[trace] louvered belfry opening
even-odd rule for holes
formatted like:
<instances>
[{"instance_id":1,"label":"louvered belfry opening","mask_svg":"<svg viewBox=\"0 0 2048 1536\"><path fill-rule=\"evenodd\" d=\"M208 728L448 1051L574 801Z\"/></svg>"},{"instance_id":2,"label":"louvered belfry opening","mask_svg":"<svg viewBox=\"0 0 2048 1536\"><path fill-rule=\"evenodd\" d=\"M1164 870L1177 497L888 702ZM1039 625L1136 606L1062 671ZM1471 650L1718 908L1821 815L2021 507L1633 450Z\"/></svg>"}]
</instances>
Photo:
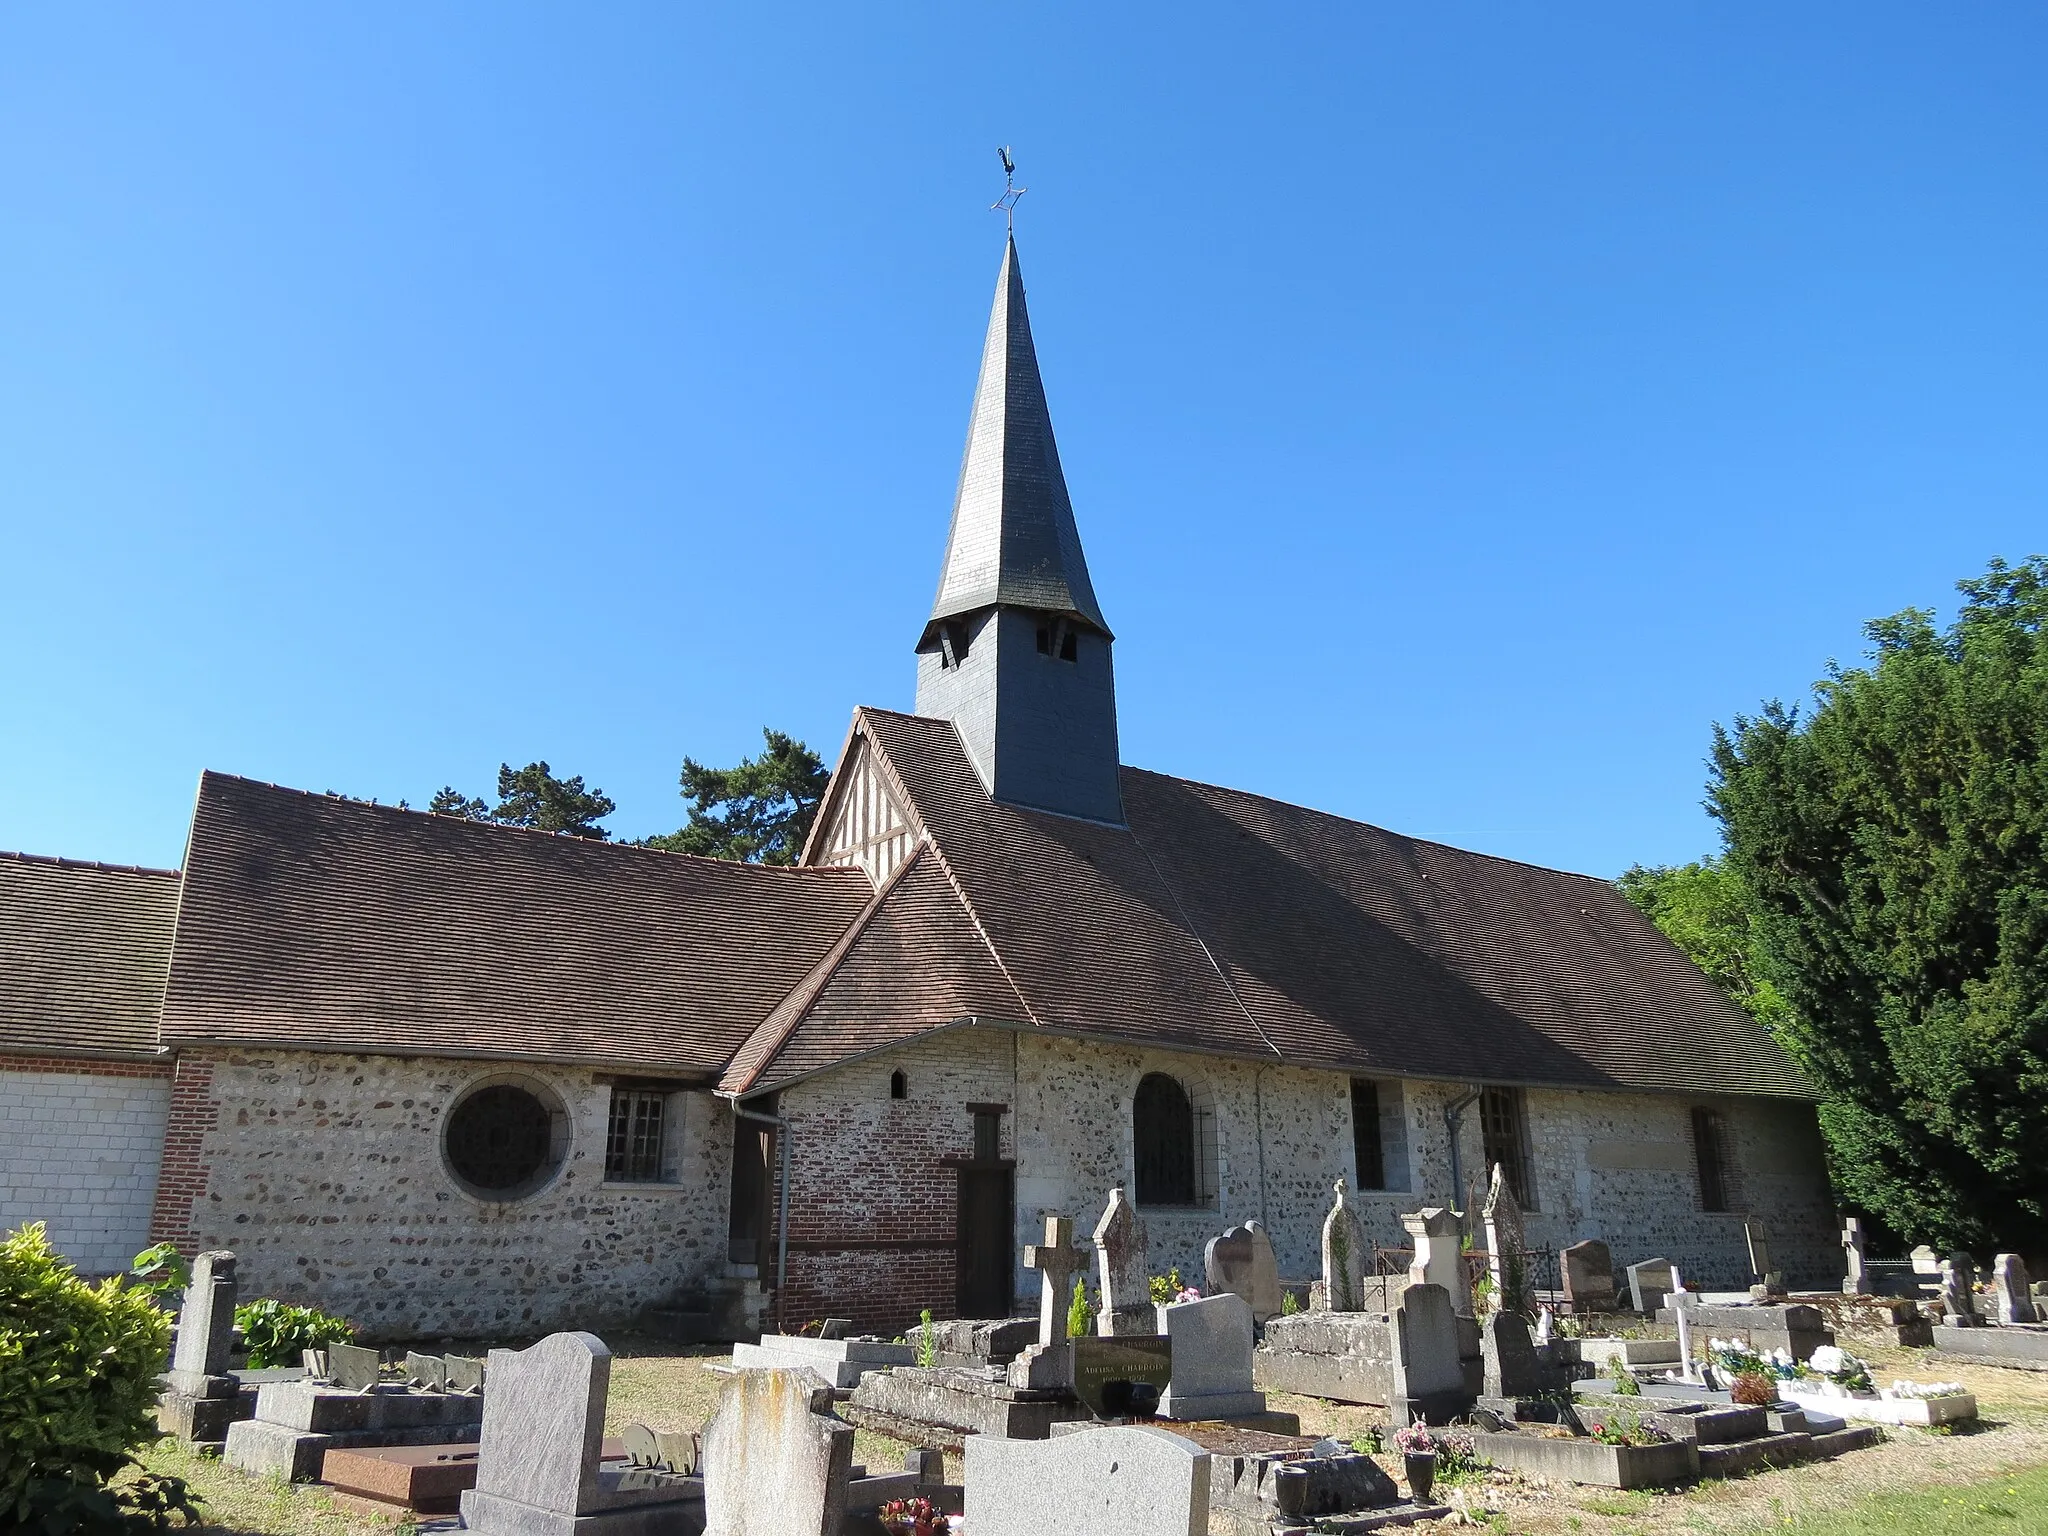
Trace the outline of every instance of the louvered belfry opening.
<instances>
[{"instance_id":1,"label":"louvered belfry opening","mask_svg":"<svg viewBox=\"0 0 2048 1536\"><path fill-rule=\"evenodd\" d=\"M1134 1098L1133 1121L1137 1203L1142 1206L1192 1205L1196 1203L1194 1112L1189 1095L1179 1082L1167 1074L1153 1073L1142 1078Z\"/></svg>"}]
</instances>

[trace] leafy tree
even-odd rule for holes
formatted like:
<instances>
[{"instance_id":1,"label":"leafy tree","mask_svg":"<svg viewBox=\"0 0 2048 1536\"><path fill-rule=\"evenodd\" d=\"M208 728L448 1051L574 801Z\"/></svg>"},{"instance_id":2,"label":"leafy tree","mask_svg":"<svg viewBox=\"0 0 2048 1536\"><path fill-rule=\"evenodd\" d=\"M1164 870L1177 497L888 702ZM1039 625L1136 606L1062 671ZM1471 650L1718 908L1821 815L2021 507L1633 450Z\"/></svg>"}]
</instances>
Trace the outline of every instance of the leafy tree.
<instances>
[{"instance_id":1,"label":"leafy tree","mask_svg":"<svg viewBox=\"0 0 2048 1536\"><path fill-rule=\"evenodd\" d=\"M1765 966L1788 1007L1781 1038L1828 1096L1820 1111L1839 1185L1852 1203L1937 1246L1998 1244L2036 1253L2048 1248L2048 1186L2040 1177L2040 1149L2048 1145L2048 607L2048 559L2038 557L1958 584L1965 602L1945 632L1922 609L1871 622L1868 666L1828 669L1807 716L1778 702L1715 733L1708 807L1723 825L1726 866L1750 893Z\"/></svg>"},{"instance_id":2,"label":"leafy tree","mask_svg":"<svg viewBox=\"0 0 2048 1536\"><path fill-rule=\"evenodd\" d=\"M774 865L789 865L799 858L830 776L818 755L805 744L781 732L764 728L765 751L730 768L712 768L686 757L680 775L682 794L691 802L687 824L675 833L646 838L645 845L689 854Z\"/></svg>"},{"instance_id":3,"label":"leafy tree","mask_svg":"<svg viewBox=\"0 0 2048 1536\"><path fill-rule=\"evenodd\" d=\"M615 802L600 789L586 789L583 777L557 778L546 761L538 761L516 770L502 763L498 779L498 803L493 809L480 798L466 797L450 785L436 792L427 808L433 813L596 840L606 840L610 834L597 823L617 809Z\"/></svg>"},{"instance_id":4,"label":"leafy tree","mask_svg":"<svg viewBox=\"0 0 2048 1536\"><path fill-rule=\"evenodd\" d=\"M1788 1011L1782 992L1768 979L1769 957L1763 952L1761 932L1753 920L1749 894L1733 871L1720 859L1709 858L1678 866L1633 866L1615 882L1622 895L1639 909L1732 999L1759 1021L1776 1032L1786 1024Z\"/></svg>"}]
</instances>

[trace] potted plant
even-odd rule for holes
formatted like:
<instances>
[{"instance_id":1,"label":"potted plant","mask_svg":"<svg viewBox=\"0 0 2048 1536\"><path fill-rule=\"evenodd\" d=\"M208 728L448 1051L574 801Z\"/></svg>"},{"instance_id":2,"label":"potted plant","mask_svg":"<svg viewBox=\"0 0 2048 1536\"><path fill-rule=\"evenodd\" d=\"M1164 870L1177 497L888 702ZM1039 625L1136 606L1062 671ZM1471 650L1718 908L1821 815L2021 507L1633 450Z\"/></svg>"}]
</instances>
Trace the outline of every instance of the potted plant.
<instances>
[{"instance_id":1,"label":"potted plant","mask_svg":"<svg viewBox=\"0 0 2048 1536\"><path fill-rule=\"evenodd\" d=\"M1394 1446L1403 1456L1405 1477L1410 1486L1411 1498L1416 1503L1426 1502L1434 1485L1437 1471L1437 1448L1425 1420L1420 1419L1413 1425L1397 1430L1393 1437Z\"/></svg>"},{"instance_id":2,"label":"potted plant","mask_svg":"<svg viewBox=\"0 0 2048 1536\"><path fill-rule=\"evenodd\" d=\"M878 1512L885 1530L905 1536L945 1536L951 1528L950 1520L928 1497L891 1500Z\"/></svg>"}]
</instances>

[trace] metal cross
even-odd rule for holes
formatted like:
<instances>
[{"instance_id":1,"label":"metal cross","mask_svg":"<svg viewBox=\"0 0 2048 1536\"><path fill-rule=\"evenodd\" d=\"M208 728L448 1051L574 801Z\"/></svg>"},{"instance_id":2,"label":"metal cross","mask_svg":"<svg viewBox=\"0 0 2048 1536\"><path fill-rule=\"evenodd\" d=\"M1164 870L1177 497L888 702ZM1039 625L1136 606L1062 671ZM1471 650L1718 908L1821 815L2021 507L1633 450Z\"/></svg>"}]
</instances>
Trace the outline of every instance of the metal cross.
<instances>
[{"instance_id":1,"label":"metal cross","mask_svg":"<svg viewBox=\"0 0 2048 1536\"><path fill-rule=\"evenodd\" d=\"M1014 212L1017 202L1030 189L1014 185L1015 166L1009 146L998 146L998 153L1005 172L1006 187L1003 195L994 203L990 205L992 211L1001 211L1005 213L1009 232L1014 232Z\"/></svg>"}]
</instances>

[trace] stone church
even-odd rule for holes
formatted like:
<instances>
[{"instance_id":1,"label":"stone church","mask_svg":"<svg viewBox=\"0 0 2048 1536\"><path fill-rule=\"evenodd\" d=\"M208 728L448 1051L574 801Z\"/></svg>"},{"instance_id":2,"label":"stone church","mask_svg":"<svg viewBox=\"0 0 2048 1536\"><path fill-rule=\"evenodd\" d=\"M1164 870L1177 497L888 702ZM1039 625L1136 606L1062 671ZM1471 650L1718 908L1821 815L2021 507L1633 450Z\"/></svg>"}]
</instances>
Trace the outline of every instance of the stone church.
<instances>
[{"instance_id":1,"label":"stone church","mask_svg":"<svg viewBox=\"0 0 2048 1536\"><path fill-rule=\"evenodd\" d=\"M1748 1284L1742 1221L1759 1218L1794 1284L1833 1279L1834 1217L1810 1086L1775 1044L1607 885L1120 763L1111 625L1091 583L1048 415L1014 244L1002 260L935 604L915 635L916 713L857 708L800 867L755 867L470 822L205 773L181 870L164 872L0 854L0 1227L39 1218L83 1268L112 1271L149 1240L237 1251L245 1289L342 1311L374 1335L505 1335L657 1319L726 1334L764 1311L794 1326L829 1313L892 1332L918 1315L1004 1316L1024 1289L1018 1254L1050 1211L1092 1228L1112 1184L1127 1186L1150 1231L1154 1268L1199 1275L1202 1243L1231 1223L1261 1218L1290 1277L1311 1275L1333 1182L1349 1181L1376 1244L1402 1245L1401 1212L1469 1201L1497 1163L1525 1205L1534 1248L1603 1237L1621 1262L1666 1255L1699 1285Z\"/></svg>"}]
</instances>

